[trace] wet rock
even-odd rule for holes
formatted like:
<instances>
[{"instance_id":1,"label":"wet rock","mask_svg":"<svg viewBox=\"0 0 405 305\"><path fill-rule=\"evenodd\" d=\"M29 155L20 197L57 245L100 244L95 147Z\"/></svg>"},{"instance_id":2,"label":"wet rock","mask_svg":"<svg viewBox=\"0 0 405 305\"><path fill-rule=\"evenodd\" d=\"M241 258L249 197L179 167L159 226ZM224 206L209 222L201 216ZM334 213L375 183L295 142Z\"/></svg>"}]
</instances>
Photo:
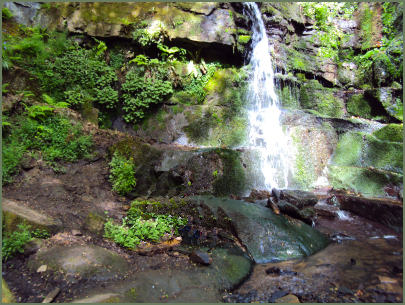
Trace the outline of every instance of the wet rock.
<instances>
[{"instance_id":1,"label":"wet rock","mask_svg":"<svg viewBox=\"0 0 405 305\"><path fill-rule=\"evenodd\" d=\"M265 190L252 190L250 194L247 198L243 198L247 201L250 202L254 202L257 200L263 200L268 199L271 195L271 193Z\"/></svg>"},{"instance_id":2,"label":"wet rock","mask_svg":"<svg viewBox=\"0 0 405 305\"><path fill-rule=\"evenodd\" d=\"M271 274L280 275L297 275L297 272L296 272L289 270L285 270L281 269L278 267L271 267L265 270L266 274L271 275Z\"/></svg>"},{"instance_id":3,"label":"wet rock","mask_svg":"<svg viewBox=\"0 0 405 305\"><path fill-rule=\"evenodd\" d=\"M332 218L336 217L339 210L339 208L333 205L317 203L314 207L314 209L317 215Z\"/></svg>"},{"instance_id":4,"label":"wet rock","mask_svg":"<svg viewBox=\"0 0 405 305\"><path fill-rule=\"evenodd\" d=\"M43 303L51 303L54 299L59 293L61 288L57 287L55 288L50 292L49 292L45 298L42 302Z\"/></svg>"},{"instance_id":5,"label":"wet rock","mask_svg":"<svg viewBox=\"0 0 405 305\"><path fill-rule=\"evenodd\" d=\"M314 206L318 201L318 199L316 195L310 192L298 190L281 190L280 193L280 199L284 200L292 204L296 207L300 209L305 208L303 207Z\"/></svg>"},{"instance_id":6,"label":"wet rock","mask_svg":"<svg viewBox=\"0 0 405 305\"><path fill-rule=\"evenodd\" d=\"M10 232L15 230L18 224L25 221L27 223L32 226L32 228L44 229L50 232L55 233L62 227L62 223L58 219L54 219L46 215L42 212L40 213L26 206L21 202L9 199L3 197L2 203L3 215L3 223L5 231Z\"/></svg>"},{"instance_id":7,"label":"wet rock","mask_svg":"<svg viewBox=\"0 0 405 305\"><path fill-rule=\"evenodd\" d=\"M276 300L285 296L289 293L288 292L283 290L279 290L272 294L269 300L270 303L274 303Z\"/></svg>"},{"instance_id":8,"label":"wet rock","mask_svg":"<svg viewBox=\"0 0 405 305\"><path fill-rule=\"evenodd\" d=\"M300 303L298 297L292 294L289 294L285 296L277 299L276 298L275 303Z\"/></svg>"},{"instance_id":9,"label":"wet rock","mask_svg":"<svg viewBox=\"0 0 405 305\"><path fill-rule=\"evenodd\" d=\"M209 265L212 263L212 259L209 255L209 254L204 252L198 251L193 251L190 255L190 260L196 263L204 265Z\"/></svg>"},{"instance_id":10,"label":"wet rock","mask_svg":"<svg viewBox=\"0 0 405 305\"><path fill-rule=\"evenodd\" d=\"M280 215L276 215L267 208L257 204L253 204L240 201L222 198L217 198L209 196L199 196L194 198L202 200L215 214L220 207L231 221L234 229L239 239L246 247L250 254L257 263L269 262L301 257L311 254L321 249L327 245L327 241L324 236L314 229L298 220L288 219Z\"/></svg>"},{"instance_id":11,"label":"wet rock","mask_svg":"<svg viewBox=\"0 0 405 305\"><path fill-rule=\"evenodd\" d=\"M280 212L287 215L297 219L301 220L307 224L312 225L313 220L316 215L316 213L312 207L305 208L301 210L299 208L292 204L284 200L280 200L277 204L278 209L279 208Z\"/></svg>"},{"instance_id":12,"label":"wet rock","mask_svg":"<svg viewBox=\"0 0 405 305\"><path fill-rule=\"evenodd\" d=\"M402 231L403 217L402 218L403 209L402 202L394 200L389 199L377 198L369 198L354 196L349 196L337 195L337 197L343 210L347 210L366 218L372 220L379 222L392 228L398 231Z\"/></svg>"},{"instance_id":13,"label":"wet rock","mask_svg":"<svg viewBox=\"0 0 405 305\"><path fill-rule=\"evenodd\" d=\"M71 280L71 277L76 276L89 279L100 280L107 280L123 276L128 271L129 266L125 259L113 252L103 248L94 245L84 246L80 246L76 245L71 247L57 246L48 249L44 248L40 249L35 255L30 257L28 263L28 267L34 270L36 270L42 265L46 264L50 270L57 271L62 271L66 275L68 280Z\"/></svg>"}]
</instances>

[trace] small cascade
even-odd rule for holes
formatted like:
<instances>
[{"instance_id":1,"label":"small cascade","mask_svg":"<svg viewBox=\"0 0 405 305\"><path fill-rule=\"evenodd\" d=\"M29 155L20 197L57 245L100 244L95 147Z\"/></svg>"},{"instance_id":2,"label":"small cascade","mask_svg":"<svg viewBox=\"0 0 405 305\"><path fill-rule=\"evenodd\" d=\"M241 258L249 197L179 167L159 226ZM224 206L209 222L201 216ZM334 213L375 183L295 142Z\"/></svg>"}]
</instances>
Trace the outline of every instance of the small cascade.
<instances>
[{"instance_id":1,"label":"small cascade","mask_svg":"<svg viewBox=\"0 0 405 305\"><path fill-rule=\"evenodd\" d=\"M249 63L251 70L247 95L247 99L249 106L248 112L249 128L249 148L258 152L261 160L260 165L261 170L264 177L264 187L268 189L275 188L288 188L288 178L292 170L291 160L294 149L288 135L284 132L280 123L280 117L281 113L279 100L275 90L275 86L274 75L270 53L269 43L259 8L255 3L248 2L244 4L245 15L252 21L252 51Z\"/></svg>"}]
</instances>

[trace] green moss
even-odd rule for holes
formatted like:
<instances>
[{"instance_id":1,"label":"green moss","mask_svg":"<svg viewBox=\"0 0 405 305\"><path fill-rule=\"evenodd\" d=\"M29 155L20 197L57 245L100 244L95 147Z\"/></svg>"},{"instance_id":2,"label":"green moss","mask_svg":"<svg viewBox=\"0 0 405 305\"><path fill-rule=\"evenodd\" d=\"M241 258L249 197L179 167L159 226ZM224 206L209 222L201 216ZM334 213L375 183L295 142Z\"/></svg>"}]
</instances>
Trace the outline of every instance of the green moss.
<instances>
[{"instance_id":1,"label":"green moss","mask_svg":"<svg viewBox=\"0 0 405 305\"><path fill-rule=\"evenodd\" d=\"M238 38L238 43L245 45L246 44L250 41L251 37L250 35L239 35Z\"/></svg>"},{"instance_id":2,"label":"green moss","mask_svg":"<svg viewBox=\"0 0 405 305\"><path fill-rule=\"evenodd\" d=\"M336 166L332 165L328 167L329 169L329 181L334 188L341 189L348 189L371 197L376 196L385 196L384 187L389 184L393 184L398 185L402 183L403 176L399 174L383 172L363 168L347 166Z\"/></svg>"},{"instance_id":3,"label":"green moss","mask_svg":"<svg viewBox=\"0 0 405 305\"><path fill-rule=\"evenodd\" d=\"M315 168L313 162L310 157L311 155L306 147L302 145L299 134L294 134L292 137L296 151L294 170L293 179L294 183L298 185L300 189L308 189L312 183L316 180L316 175Z\"/></svg>"},{"instance_id":4,"label":"green moss","mask_svg":"<svg viewBox=\"0 0 405 305\"><path fill-rule=\"evenodd\" d=\"M393 172L403 174L403 144L401 143L382 141L371 135L358 132L349 132L342 135L339 141L332 161L334 165L345 166L352 166L368 168L375 168L379 170Z\"/></svg>"},{"instance_id":5,"label":"green moss","mask_svg":"<svg viewBox=\"0 0 405 305\"><path fill-rule=\"evenodd\" d=\"M301 86L300 93L300 104L303 109L311 109L316 111L323 115L341 118L344 114L344 104L342 100L334 96L334 90L329 88L325 88L316 80L312 80Z\"/></svg>"},{"instance_id":6,"label":"green moss","mask_svg":"<svg viewBox=\"0 0 405 305\"><path fill-rule=\"evenodd\" d=\"M374 34L378 33L377 28L377 20L380 19L376 10L372 9L368 3L363 3L360 15L360 22L361 36L360 34L362 44L361 46L363 50L373 47L374 39Z\"/></svg>"},{"instance_id":7,"label":"green moss","mask_svg":"<svg viewBox=\"0 0 405 305\"><path fill-rule=\"evenodd\" d=\"M13 303L15 302L15 298L11 291L9 289L7 284L4 279L3 277L2 279L2 303Z\"/></svg>"},{"instance_id":8,"label":"green moss","mask_svg":"<svg viewBox=\"0 0 405 305\"><path fill-rule=\"evenodd\" d=\"M233 194L242 195L246 182L246 177L244 169L240 157L239 152L233 150L227 149L217 149L213 151L215 151L221 159L223 163L223 168L222 175L218 175L214 183L214 194L219 196Z\"/></svg>"},{"instance_id":9,"label":"green moss","mask_svg":"<svg viewBox=\"0 0 405 305\"><path fill-rule=\"evenodd\" d=\"M383 141L396 142L403 142L403 124L390 124L374 132L373 135L378 139Z\"/></svg>"}]
</instances>

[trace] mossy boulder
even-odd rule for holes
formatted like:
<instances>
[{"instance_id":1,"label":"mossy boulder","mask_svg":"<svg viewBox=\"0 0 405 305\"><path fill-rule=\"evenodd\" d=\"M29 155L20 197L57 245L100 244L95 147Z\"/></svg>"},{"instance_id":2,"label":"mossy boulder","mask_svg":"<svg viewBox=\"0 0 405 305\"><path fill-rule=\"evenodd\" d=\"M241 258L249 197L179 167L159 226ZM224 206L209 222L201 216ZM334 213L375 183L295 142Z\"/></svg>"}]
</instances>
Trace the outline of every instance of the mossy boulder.
<instances>
[{"instance_id":1,"label":"mossy boulder","mask_svg":"<svg viewBox=\"0 0 405 305\"><path fill-rule=\"evenodd\" d=\"M394 172L381 171L369 168L365 168L353 166L342 166L328 165L328 177L331 184L335 189L348 189L367 196L374 197L383 197L387 196L385 189L388 186L395 185L403 189L403 175L394 173Z\"/></svg>"},{"instance_id":2,"label":"mossy boulder","mask_svg":"<svg viewBox=\"0 0 405 305\"><path fill-rule=\"evenodd\" d=\"M372 108L370 104L363 94L352 94L348 100L347 105L347 112L352 115L364 118L369 119L373 118L372 113Z\"/></svg>"},{"instance_id":3,"label":"mossy boulder","mask_svg":"<svg viewBox=\"0 0 405 305\"><path fill-rule=\"evenodd\" d=\"M329 168L329 180L335 188L347 188L366 195L373 196L385 196L385 192L384 188L389 185L402 185L403 169L403 144L401 143L383 141L371 135L358 132L347 132L340 138Z\"/></svg>"},{"instance_id":4,"label":"mossy boulder","mask_svg":"<svg viewBox=\"0 0 405 305\"><path fill-rule=\"evenodd\" d=\"M402 143L403 141L403 124L389 124L374 132L373 133L374 136L378 139L384 141L394 142L398 142Z\"/></svg>"},{"instance_id":5,"label":"mossy boulder","mask_svg":"<svg viewBox=\"0 0 405 305\"><path fill-rule=\"evenodd\" d=\"M292 185L300 189L306 190L313 186L317 183L318 178L324 175L324 170L337 144L337 136L335 131L331 125L325 122L322 126L316 126L312 127L308 126L298 126L290 127L290 131L295 149L295 159L293 176L291 181Z\"/></svg>"},{"instance_id":6,"label":"mossy boulder","mask_svg":"<svg viewBox=\"0 0 405 305\"><path fill-rule=\"evenodd\" d=\"M358 132L348 132L340 137L336 150L333 157L332 164L340 166L354 166L366 168L369 167L375 168L380 170L394 172L399 174L403 174L403 144L391 142L383 141L371 135Z\"/></svg>"},{"instance_id":7,"label":"mossy boulder","mask_svg":"<svg viewBox=\"0 0 405 305\"><path fill-rule=\"evenodd\" d=\"M366 90L364 94L367 99L372 103L374 112L376 113L376 115L388 117L387 120L389 120L389 116L396 121L403 121L403 111L402 90L383 87L385 88L378 88L370 89Z\"/></svg>"},{"instance_id":8,"label":"mossy boulder","mask_svg":"<svg viewBox=\"0 0 405 305\"><path fill-rule=\"evenodd\" d=\"M335 90L328 88L323 87L317 80L310 80L301 87L300 92L300 104L303 109L307 109L314 110L320 114L332 117L336 117L340 118L344 116L344 104L343 100L336 96Z\"/></svg>"}]
</instances>

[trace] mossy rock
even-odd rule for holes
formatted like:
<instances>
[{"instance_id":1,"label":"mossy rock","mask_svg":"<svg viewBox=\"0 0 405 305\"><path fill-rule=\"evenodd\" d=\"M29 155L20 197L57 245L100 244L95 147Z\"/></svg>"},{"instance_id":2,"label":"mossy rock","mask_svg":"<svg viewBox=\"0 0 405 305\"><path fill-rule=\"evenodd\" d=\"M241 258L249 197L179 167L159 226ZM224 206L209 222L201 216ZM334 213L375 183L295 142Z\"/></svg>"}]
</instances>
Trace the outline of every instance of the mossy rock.
<instances>
[{"instance_id":1,"label":"mossy rock","mask_svg":"<svg viewBox=\"0 0 405 305\"><path fill-rule=\"evenodd\" d=\"M355 94L349 97L347 104L347 112L352 115L368 119L370 119L374 117L371 115L372 109L369 103L365 98L363 94Z\"/></svg>"},{"instance_id":2,"label":"mossy rock","mask_svg":"<svg viewBox=\"0 0 405 305\"><path fill-rule=\"evenodd\" d=\"M300 88L300 104L303 109L307 109L314 110L323 115L334 117L342 118L344 115L344 101L334 95L335 91L329 88L325 88L316 80L310 80Z\"/></svg>"},{"instance_id":3,"label":"mossy rock","mask_svg":"<svg viewBox=\"0 0 405 305\"><path fill-rule=\"evenodd\" d=\"M110 155L112 156L115 151L127 158L131 158L132 157L134 161L136 166L138 166L158 160L160 158L161 152L155 148L148 144L140 141L131 137L127 137L113 145L109 148Z\"/></svg>"},{"instance_id":4,"label":"mossy rock","mask_svg":"<svg viewBox=\"0 0 405 305\"><path fill-rule=\"evenodd\" d=\"M238 38L238 43L245 45L251 40L251 36L249 35L239 35Z\"/></svg>"},{"instance_id":5,"label":"mossy rock","mask_svg":"<svg viewBox=\"0 0 405 305\"><path fill-rule=\"evenodd\" d=\"M403 144L391 142L382 141L371 135L358 132L348 132L340 137L332 162L332 164L340 166L351 166L367 168L371 167L379 170L403 174Z\"/></svg>"},{"instance_id":6,"label":"mossy rock","mask_svg":"<svg viewBox=\"0 0 405 305\"><path fill-rule=\"evenodd\" d=\"M93 233L99 234L102 235L104 231L104 224L106 220L107 219L103 216L99 214L92 212L90 212L86 217L85 221L83 225L84 229Z\"/></svg>"},{"instance_id":7,"label":"mossy rock","mask_svg":"<svg viewBox=\"0 0 405 305\"><path fill-rule=\"evenodd\" d=\"M14 303L16 302L15 298L13 294L8 287L7 283L5 281L3 277L2 280L2 290L1 288L2 294L2 303Z\"/></svg>"},{"instance_id":8,"label":"mossy rock","mask_svg":"<svg viewBox=\"0 0 405 305\"><path fill-rule=\"evenodd\" d=\"M374 103L374 107L375 109L376 115L390 116L395 119L399 121L403 121L403 111L402 90L394 90L391 88L375 88L373 89L369 89L365 91L365 95L368 99Z\"/></svg>"},{"instance_id":9,"label":"mossy rock","mask_svg":"<svg viewBox=\"0 0 405 305\"><path fill-rule=\"evenodd\" d=\"M384 188L389 185L396 185L402 187L403 175L390 172L380 171L372 169L350 166L341 166L332 165L328 166L329 172L328 177L331 184L335 189L348 189L367 196L374 197L382 197L386 196Z\"/></svg>"},{"instance_id":10,"label":"mossy rock","mask_svg":"<svg viewBox=\"0 0 405 305\"><path fill-rule=\"evenodd\" d=\"M394 142L398 142L402 143L403 141L403 124L389 124L378 130L372 133L378 139L384 141Z\"/></svg>"},{"instance_id":11,"label":"mossy rock","mask_svg":"<svg viewBox=\"0 0 405 305\"><path fill-rule=\"evenodd\" d=\"M214 194L220 196L233 194L238 195L242 195L246 186L246 176L244 168L241 161L240 154L236 151L228 149L217 149L213 151L220 156L223 163L222 175L218 175L214 182Z\"/></svg>"}]
</instances>

